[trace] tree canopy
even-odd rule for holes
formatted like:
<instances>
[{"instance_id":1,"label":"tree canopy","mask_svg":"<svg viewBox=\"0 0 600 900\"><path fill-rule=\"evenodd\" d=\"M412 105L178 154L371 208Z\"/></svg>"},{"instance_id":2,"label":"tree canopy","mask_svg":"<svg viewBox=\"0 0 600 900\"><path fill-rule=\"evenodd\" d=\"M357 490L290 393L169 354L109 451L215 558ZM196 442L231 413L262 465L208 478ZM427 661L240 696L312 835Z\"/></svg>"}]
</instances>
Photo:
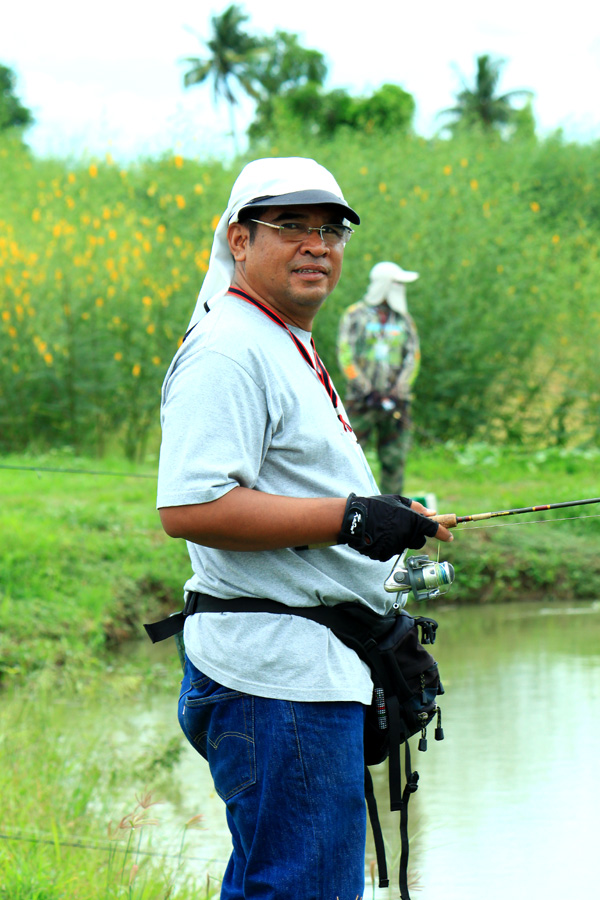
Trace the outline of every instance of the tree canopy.
<instances>
[{"instance_id":1,"label":"tree canopy","mask_svg":"<svg viewBox=\"0 0 600 900\"><path fill-rule=\"evenodd\" d=\"M238 102L232 82L237 82L244 92L257 99L258 95L254 86L253 61L257 52L263 46L259 39L248 34L243 26L249 17L237 5L232 4L220 15L211 17L212 37L204 43L209 54L206 58L190 57L183 60L191 66L184 75L184 86L189 87L203 83L208 79L212 79L215 103L223 97L229 106L232 135L235 139L236 133L233 108Z\"/></svg>"},{"instance_id":2,"label":"tree canopy","mask_svg":"<svg viewBox=\"0 0 600 900\"><path fill-rule=\"evenodd\" d=\"M502 69L505 63L503 59L494 59L488 54L477 56L475 82L469 87L462 76L463 88L456 96L456 106L440 111L439 116L451 116L455 120L448 126L453 130L462 126L479 126L487 131L498 130L517 121L517 110L511 105L515 99L528 99L532 97L532 92L528 90L513 90L501 95L496 93Z\"/></svg>"},{"instance_id":3,"label":"tree canopy","mask_svg":"<svg viewBox=\"0 0 600 900\"><path fill-rule=\"evenodd\" d=\"M238 101L233 82L256 102L255 116L248 130L249 139L255 142L284 130L302 128L313 134L329 136L342 126L356 130L407 133L411 128L415 107L414 99L397 84L385 84L368 97L353 97L345 89L324 90L328 70L326 59L320 51L303 47L296 34L280 30L269 36L261 37L249 34L245 27L248 17L239 5L231 4L222 14L211 18L212 37L204 43L209 55L202 57L190 57L184 60L190 66L183 77L185 87L201 84L212 78L215 102L223 99L229 104L232 133L235 139L233 108Z\"/></svg>"},{"instance_id":4,"label":"tree canopy","mask_svg":"<svg viewBox=\"0 0 600 900\"><path fill-rule=\"evenodd\" d=\"M16 77L12 69L0 64L0 131L11 128L26 127L34 123L34 119L30 110L23 105L16 95Z\"/></svg>"}]
</instances>

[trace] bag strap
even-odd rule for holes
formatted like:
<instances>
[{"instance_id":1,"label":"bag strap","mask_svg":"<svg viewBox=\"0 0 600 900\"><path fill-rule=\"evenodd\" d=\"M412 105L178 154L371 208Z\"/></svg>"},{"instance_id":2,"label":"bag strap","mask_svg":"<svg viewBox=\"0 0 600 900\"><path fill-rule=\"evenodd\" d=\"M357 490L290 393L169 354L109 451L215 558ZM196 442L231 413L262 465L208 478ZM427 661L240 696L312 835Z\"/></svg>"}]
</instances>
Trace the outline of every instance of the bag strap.
<instances>
[{"instance_id":1,"label":"bag strap","mask_svg":"<svg viewBox=\"0 0 600 900\"><path fill-rule=\"evenodd\" d=\"M365 764L365 797L374 840L376 854L379 885L380 888L389 886L389 881L383 836L379 818L372 777L369 768Z\"/></svg>"}]
</instances>

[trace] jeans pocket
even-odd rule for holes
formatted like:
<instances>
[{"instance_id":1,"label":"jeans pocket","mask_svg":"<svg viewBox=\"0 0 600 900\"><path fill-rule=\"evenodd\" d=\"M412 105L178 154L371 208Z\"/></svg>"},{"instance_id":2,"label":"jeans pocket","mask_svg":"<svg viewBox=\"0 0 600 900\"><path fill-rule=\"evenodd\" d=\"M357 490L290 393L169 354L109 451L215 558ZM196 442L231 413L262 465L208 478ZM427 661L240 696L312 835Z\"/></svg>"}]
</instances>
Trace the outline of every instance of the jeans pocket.
<instances>
[{"instance_id":1,"label":"jeans pocket","mask_svg":"<svg viewBox=\"0 0 600 900\"><path fill-rule=\"evenodd\" d=\"M225 687L196 671L194 680L188 683L182 691L179 704L179 719L183 732L192 745L208 762L217 793L225 801L256 782L254 728L254 710L253 699L250 695Z\"/></svg>"}]
</instances>

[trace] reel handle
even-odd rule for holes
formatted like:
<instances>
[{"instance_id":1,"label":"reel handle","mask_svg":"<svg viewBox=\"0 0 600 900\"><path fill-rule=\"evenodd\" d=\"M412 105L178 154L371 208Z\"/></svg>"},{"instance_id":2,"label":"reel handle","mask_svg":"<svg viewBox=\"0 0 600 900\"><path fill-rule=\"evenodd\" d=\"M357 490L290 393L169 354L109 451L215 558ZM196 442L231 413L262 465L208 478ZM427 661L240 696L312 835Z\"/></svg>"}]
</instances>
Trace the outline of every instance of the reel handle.
<instances>
[{"instance_id":1,"label":"reel handle","mask_svg":"<svg viewBox=\"0 0 600 900\"><path fill-rule=\"evenodd\" d=\"M452 528L456 526L458 522L457 516L454 514L444 514L442 515L435 515L430 517L433 521L437 522L447 528Z\"/></svg>"}]
</instances>

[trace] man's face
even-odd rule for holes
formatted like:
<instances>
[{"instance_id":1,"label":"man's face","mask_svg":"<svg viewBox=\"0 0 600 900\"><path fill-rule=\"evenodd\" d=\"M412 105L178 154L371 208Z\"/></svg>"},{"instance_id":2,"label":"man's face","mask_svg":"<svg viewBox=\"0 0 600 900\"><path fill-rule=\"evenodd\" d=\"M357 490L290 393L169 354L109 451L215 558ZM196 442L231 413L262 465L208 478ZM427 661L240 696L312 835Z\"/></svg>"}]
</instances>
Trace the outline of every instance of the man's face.
<instances>
[{"instance_id":1,"label":"man's face","mask_svg":"<svg viewBox=\"0 0 600 900\"><path fill-rule=\"evenodd\" d=\"M344 248L343 242L332 246L324 244L317 232L312 232L298 243L286 243L276 229L257 224L254 241L250 242L247 225L236 223L230 226L228 235L230 246L236 265L234 281L236 285L261 299L289 323L310 331L313 320L321 305L337 284L341 273ZM327 206L309 206L271 207L258 210L253 218L277 225L287 222L296 222L315 227L327 224L341 224L340 215Z\"/></svg>"}]
</instances>

